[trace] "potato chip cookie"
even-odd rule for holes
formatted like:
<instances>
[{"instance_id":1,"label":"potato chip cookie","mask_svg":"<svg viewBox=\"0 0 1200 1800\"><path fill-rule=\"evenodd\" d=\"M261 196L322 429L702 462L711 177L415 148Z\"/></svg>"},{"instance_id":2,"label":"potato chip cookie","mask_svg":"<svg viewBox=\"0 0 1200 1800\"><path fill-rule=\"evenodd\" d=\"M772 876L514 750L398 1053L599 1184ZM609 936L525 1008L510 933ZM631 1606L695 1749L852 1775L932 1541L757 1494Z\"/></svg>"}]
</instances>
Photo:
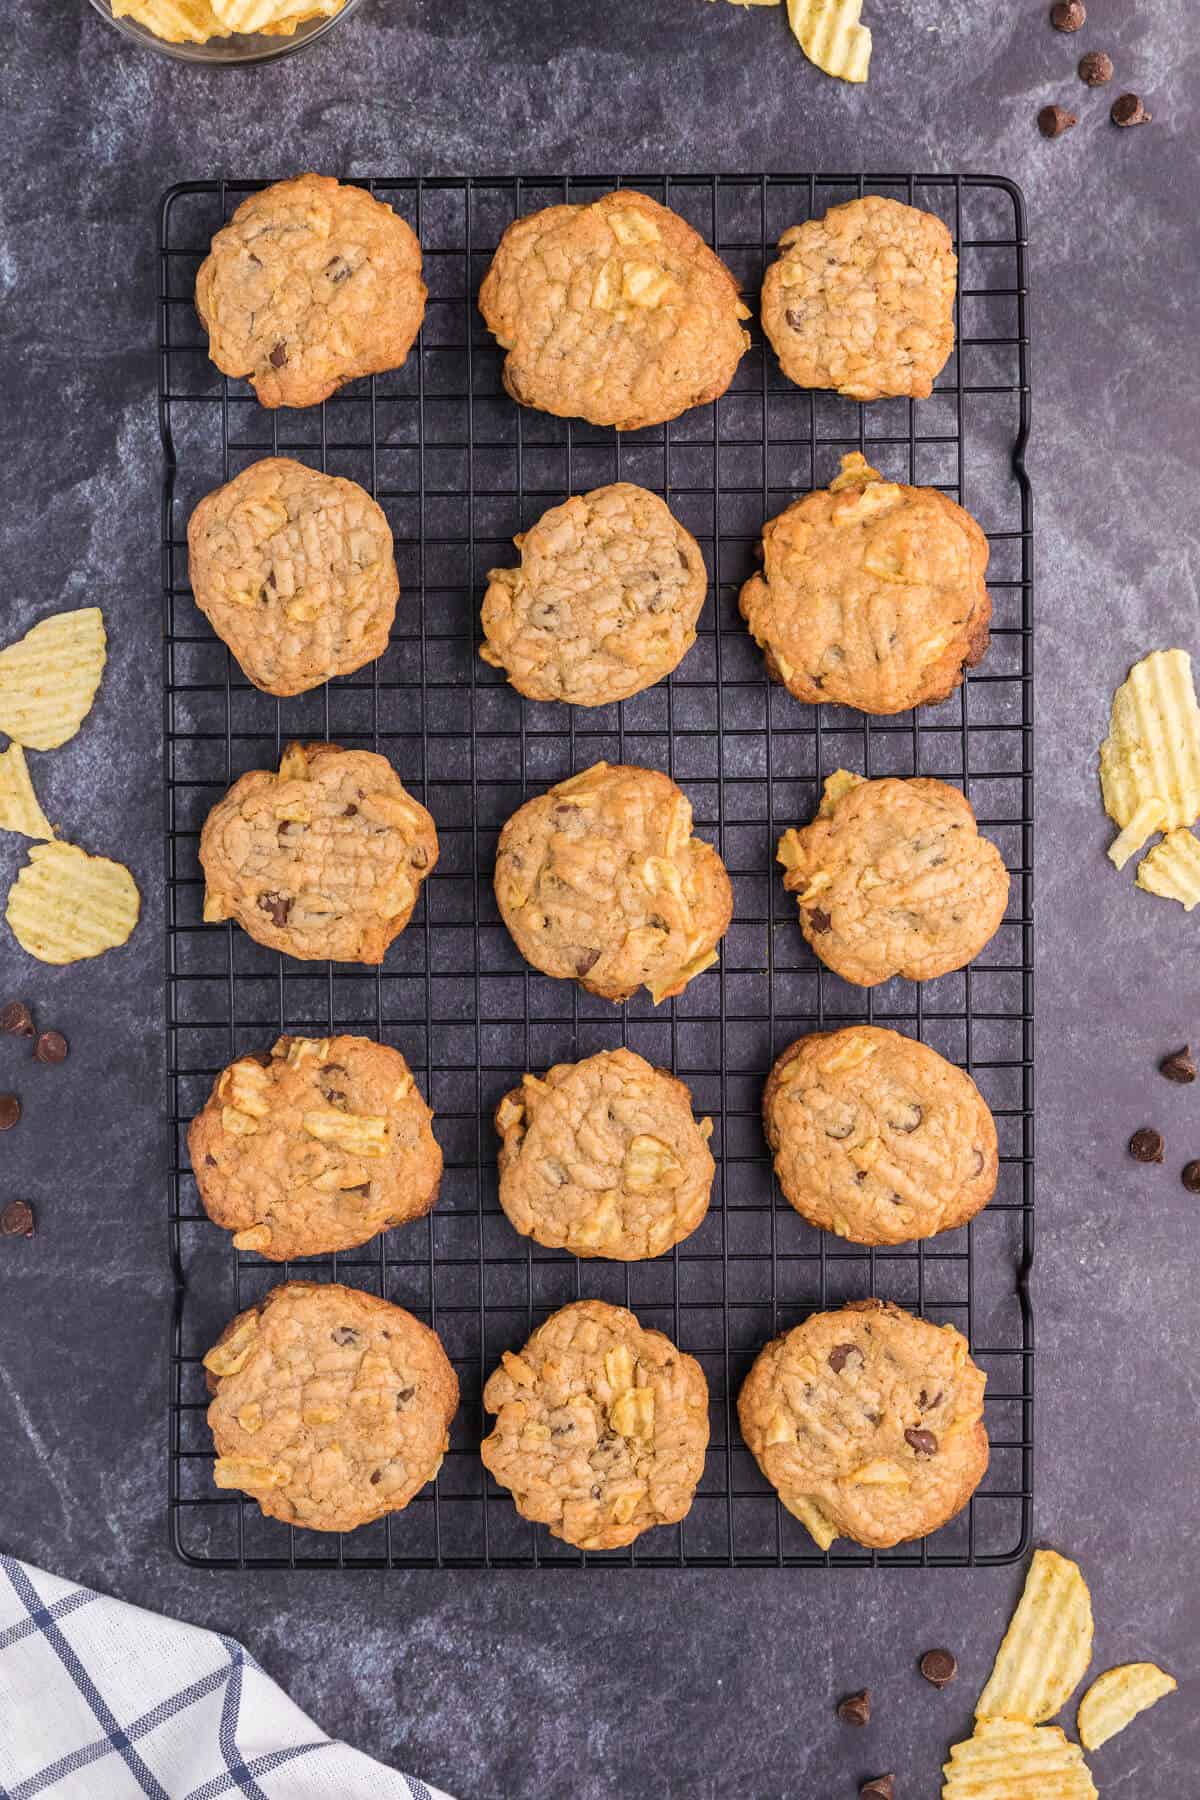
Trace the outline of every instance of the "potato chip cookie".
<instances>
[{"instance_id":1,"label":"potato chip cookie","mask_svg":"<svg viewBox=\"0 0 1200 1800\"><path fill-rule=\"evenodd\" d=\"M516 220L505 232L480 291L479 306L488 327L507 354L503 375L506 388L516 401L558 415L629 430L667 421L724 393L750 340L741 323L748 316L731 273L683 218L641 193L617 190L588 205L557 205Z\"/></svg>"},{"instance_id":2,"label":"potato chip cookie","mask_svg":"<svg viewBox=\"0 0 1200 1800\"><path fill-rule=\"evenodd\" d=\"M255 941L299 959L381 963L388 946L408 922L423 882L438 860L438 841L432 816L409 795L385 756L324 743L286 747L277 772L254 770L242 775L209 814L201 833L199 855L206 882L203 919L208 923L233 918Z\"/></svg>"},{"instance_id":3,"label":"potato chip cookie","mask_svg":"<svg viewBox=\"0 0 1200 1800\"><path fill-rule=\"evenodd\" d=\"M546 975L576 979L587 991L620 1002L645 985L654 1003L683 991L692 978L717 962L716 944L730 925L733 892L723 864L714 847L692 835L692 808L666 774L633 766L599 763L524 804L504 825L497 846L495 888L501 915L523 956Z\"/></svg>"},{"instance_id":4,"label":"potato chip cookie","mask_svg":"<svg viewBox=\"0 0 1200 1800\"><path fill-rule=\"evenodd\" d=\"M800 1520L823 1551L840 1536L882 1550L937 1530L965 1506L987 1470L989 1447L983 1420L984 1373L971 1361L967 1340L950 1325L937 1327L891 1304L871 1299L813 1316L767 1345L757 1358L738 1396L738 1416L744 1440L786 1509Z\"/></svg>"},{"instance_id":5,"label":"potato chip cookie","mask_svg":"<svg viewBox=\"0 0 1200 1800\"><path fill-rule=\"evenodd\" d=\"M345 1531L404 1508L441 1467L459 1397L458 1381L437 1335L402 1308L367 1293L336 1284L290 1282L275 1286L261 1303L233 1319L203 1360L213 1397L207 1415L216 1453L213 1475L217 1488L242 1490L255 1498L264 1514L312 1530Z\"/></svg>"},{"instance_id":6,"label":"potato chip cookie","mask_svg":"<svg viewBox=\"0 0 1200 1800\"><path fill-rule=\"evenodd\" d=\"M703 1470L709 1431L707 1383L699 1363L659 1332L643 1328L631 1311L598 1300L583 1300L562 1308L536 1329L519 1356L506 1352L482 1390L484 1410L497 1415L493 1430L480 1446L481 1459L497 1481L509 1490L521 1516L546 1525L552 1535L585 1550L614 1549L631 1543L645 1530L679 1521L688 1511Z\"/></svg>"},{"instance_id":7,"label":"potato chip cookie","mask_svg":"<svg viewBox=\"0 0 1200 1800\"><path fill-rule=\"evenodd\" d=\"M360 668L385 652L399 594L391 529L381 508L358 483L325 474L289 459L271 457L255 463L201 501L188 520L189 573L195 600L254 686L281 697L297 694Z\"/></svg>"},{"instance_id":8,"label":"potato chip cookie","mask_svg":"<svg viewBox=\"0 0 1200 1800\"><path fill-rule=\"evenodd\" d=\"M615 483L551 508L529 531L513 539L521 554L521 567L491 570L482 610L483 660L505 669L514 688L531 699L597 706L629 697L656 683L676 667L695 640L695 627L707 590L707 571L698 544L656 495L631 483Z\"/></svg>"},{"instance_id":9,"label":"potato chip cookie","mask_svg":"<svg viewBox=\"0 0 1200 1800\"><path fill-rule=\"evenodd\" d=\"M542 1079L529 1074L499 1103L494 1120L502 1141L499 1157L501 1207L516 1230L542 1244L583 1256L632 1261L661 1255L696 1229L707 1211L715 1167L708 1145L713 1122L693 1119L691 1094L682 1082L625 1048L552 1067Z\"/></svg>"},{"instance_id":10,"label":"potato chip cookie","mask_svg":"<svg viewBox=\"0 0 1200 1800\"><path fill-rule=\"evenodd\" d=\"M987 651L991 605L985 579L990 547L982 530L965 510L937 490L887 482L857 452L842 459L842 472L827 489L809 493L763 527L763 565L741 589L740 609L765 656L769 674L803 702L845 704L871 714L891 714L945 699Z\"/></svg>"},{"instance_id":11,"label":"potato chip cookie","mask_svg":"<svg viewBox=\"0 0 1200 1800\"><path fill-rule=\"evenodd\" d=\"M889 198L870 195L831 208L823 217L790 227L779 240L780 257L767 269L762 292L762 324L786 376L804 388L828 388L862 402L890 396L928 397L953 348L957 261L950 232L938 217Z\"/></svg>"},{"instance_id":12,"label":"potato chip cookie","mask_svg":"<svg viewBox=\"0 0 1200 1800\"><path fill-rule=\"evenodd\" d=\"M905 1243L963 1225L986 1205L994 1192L998 1170L997 1132L990 1111L972 1078L922 1043L887 1029L864 1024L801 1037L779 1056L768 1077L763 1100L764 1125L779 1183L792 1206L814 1225L854 1242L875 1245Z\"/></svg>"},{"instance_id":13,"label":"potato chip cookie","mask_svg":"<svg viewBox=\"0 0 1200 1800\"><path fill-rule=\"evenodd\" d=\"M353 1248L384 1230L427 1214L437 1199L443 1158L431 1128L432 1116L401 1053L366 1037L341 1035L329 1038L280 1037L268 1056L243 1056L218 1076L208 1102L191 1123L188 1140L191 1163L203 1208L214 1222L232 1232L235 1246L277 1261Z\"/></svg>"},{"instance_id":14,"label":"potato chip cookie","mask_svg":"<svg viewBox=\"0 0 1200 1800\"><path fill-rule=\"evenodd\" d=\"M249 379L263 407L305 407L318 404L348 380L402 366L422 324L426 297L419 241L404 219L364 190L309 172L250 195L217 234L196 278L196 309L209 335L209 356L224 375Z\"/></svg>"},{"instance_id":15,"label":"potato chip cookie","mask_svg":"<svg viewBox=\"0 0 1200 1800\"><path fill-rule=\"evenodd\" d=\"M785 868L784 887L798 896L801 932L820 959L845 980L866 988L897 976L923 982L965 966L982 950L998 928L1008 903L1009 877L998 849L979 833L971 805L960 791L932 778L886 778L869 781L843 770L827 778L820 810L810 825L783 833L777 857Z\"/></svg>"}]
</instances>

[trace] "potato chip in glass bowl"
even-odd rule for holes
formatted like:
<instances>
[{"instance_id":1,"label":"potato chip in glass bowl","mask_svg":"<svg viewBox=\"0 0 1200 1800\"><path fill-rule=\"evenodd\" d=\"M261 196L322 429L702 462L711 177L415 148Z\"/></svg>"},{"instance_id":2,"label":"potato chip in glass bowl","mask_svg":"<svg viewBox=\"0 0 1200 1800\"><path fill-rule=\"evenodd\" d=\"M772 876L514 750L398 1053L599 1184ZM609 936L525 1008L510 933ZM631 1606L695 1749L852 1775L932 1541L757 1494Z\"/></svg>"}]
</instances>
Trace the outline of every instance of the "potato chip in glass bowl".
<instances>
[{"instance_id":1,"label":"potato chip in glass bowl","mask_svg":"<svg viewBox=\"0 0 1200 1800\"><path fill-rule=\"evenodd\" d=\"M90 0L97 11L126 36L145 47L180 60L214 64L250 63L289 54L315 41L353 12L361 0Z\"/></svg>"}]
</instances>

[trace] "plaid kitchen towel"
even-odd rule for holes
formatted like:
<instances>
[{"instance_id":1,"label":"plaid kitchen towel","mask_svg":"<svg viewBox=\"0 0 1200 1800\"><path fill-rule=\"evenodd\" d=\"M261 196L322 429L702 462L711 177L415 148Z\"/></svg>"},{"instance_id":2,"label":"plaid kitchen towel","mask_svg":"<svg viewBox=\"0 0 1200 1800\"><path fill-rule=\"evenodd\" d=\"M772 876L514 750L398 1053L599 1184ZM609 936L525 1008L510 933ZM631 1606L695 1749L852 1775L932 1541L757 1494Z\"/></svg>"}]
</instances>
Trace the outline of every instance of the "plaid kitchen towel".
<instances>
[{"instance_id":1,"label":"plaid kitchen towel","mask_svg":"<svg viewBox=\"0 0 1200 1800\"><path fill-rule=\"evenodd\" d=\"M47 1795L59 1800L133 1800L144 1795L163 1800L213 1800L226 1794L264 1800L446 1800L447 1796L323 1735L235 1640L112 1600L6 1556L0 1556L0 1800Z\"/></svg>"}]
</instances>

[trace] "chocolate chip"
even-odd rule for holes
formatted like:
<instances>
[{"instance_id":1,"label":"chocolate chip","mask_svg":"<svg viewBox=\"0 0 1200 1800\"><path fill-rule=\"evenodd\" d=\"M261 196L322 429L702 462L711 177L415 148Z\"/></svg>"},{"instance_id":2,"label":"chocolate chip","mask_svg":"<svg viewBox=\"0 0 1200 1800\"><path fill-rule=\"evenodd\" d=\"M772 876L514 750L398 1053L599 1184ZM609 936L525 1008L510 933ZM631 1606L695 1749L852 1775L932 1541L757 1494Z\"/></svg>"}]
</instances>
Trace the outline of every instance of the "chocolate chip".
<instances>
[{"instance_id":1,"label":"chocolate chip","mask_svg":"<svg viewBox=\"0 0 1200 1800\"><path fill-rule=\"evenodd\" d=\"M381 1480L382 1474L381 1470L377 1469L372 1472L370 1479L371 1485L378 1485Z\"/></svg>"},{"instance_id":2,"label":"chocolate chip","mask_svg":"<svg viewBox=\"0 0 1200 1800\"><path fill-rule=\"evenodd\" d=\"M1079 77L1087 85L1093 87L1107 84L1113 78L1114 68L1110 55L1101 51L1092 51L1083 56L1078 66Z\"/></svg>"},{"instance_id":3,"label":"chocolate chip","mask_svg":"<svg viewBox=\"0 0 1200 1800\"><path fill-rule=\"evenodd\" d=\"M293 903L291 898L275 892L265 892L258 895L257 906L269 915L276 926L281 927L285 925L289 916Z\"/></svg>"},{"instance_id":4,"label":"chocolate chip","mask_svg":"<svg viewBox=\"0 0 1200 1800\"><path fill-rule=\"evenodd\" d=\"M422 845L415 845L410 853L410 863L414 868L423 869L428 866L428 852Z\"/></svg>"},{"instance_id":5,"label":"chocolate chip","mask_svg":"<svg viewBox=\"0 0 1200 1800\"><path fill-rule=\"evenodd\" d=\"M1077 117L1058 104L1046 106L1039 111L1037 119L1038 127L1042 135L1047 138L1057 138L1077 124Z\"/></svg>"},{"instance_id":6,"label":"chocolate chip","mask_svg":"<svg viewBox=\"0 0 1200 1800\"><path fill-rule=\"evenodd\" d=\"M68 1055L69 1047L65 1036L56 1030L46 1030L37 1037L33 1055L36 1061L43 1064L57 1064L64 1061Z\"/></svg>"},{"instance_id":7,"label":"chocolate chip","mask_svg":"<svg viewBox=\"0 0 1200 1800\"><path fill-rule=\"evenodd\" d=\"M32 1208L26 1201L18 1200L9 1203L0 1214L0 1235L31 1238L35 1231L35 1221Z\"/></svg>"},{"instance_id":8,"label":"chocolate chip","mask_svg":"<svg viewBox=\"0 0 1200 1800\"><path fill-rule=\"evenodd\" d=\"M397 1410L401 1409L409 1403L413 1399L416 1387L410 1386L397 1391L396 1398L396 1406Z\"/></svg>"},{"instance_id":9,"label":"chocolate chip","mask_svg":"<svg viewBox=\"0 0 1200 1800\"><path fill-rule=\"evenodd\" d=\"M862 1354L856 1345L849 1343L844 1343L835 1347L828 1357L828 1363L834 1373L841 1373L852 1356L857 1355L862 1361Z\"/></svg>"},{"instance_id":10,"label":"chocolate chip","mask_svg":"<svg viewBox=\"0 0 1200 1800\"><path fill-rule=\"evenodd\" d=\"M1200 1161L1192 1161L1184 1166L1181 1175L1181 1181L1187 1191L1194 1194L1200 1193Z\"/></svg>"},{"instance_id":11,"label":"chocolate chip","mask_svg":"<svg viewBox=\"0 0 1200 1800\"><path fill-rule=\"evenodd\" d=\"M13 1127L19 1122L21 1115L21 1107L19 1099L15 1094L5 1093L0 1095L0 1131L7 1131Z\"/></svg>"},{"instance_id":12,"label":"chocolate chip","mask_svg":"<svg viewBox=\"0 0 1200 1800\"><path fill-rule=\"evenodd\" d=\"M14 1001L6 1004L0 1012L0 1032L21 1036L34 1036L34 1023L29 1007L22 1001Z\"/></svg>"},{"instance_id":13,"label":"chocolate chip","mask_svg":"<svg viewBox=\"0 0 1200 1800\"><path fill-rule=\"evenodd\" d=\"M1144 1163L1162 1163L1164 1159L1164 1139L1160 1132L1152 1128L1141 1128L1134 1133L1129 1142L1129 1151L1135 1160Z\"/></svg>"},{"instance_id":14,"label":"chocolate chip","mask_svg":"<svg viewBox=\"0 0 1200 1800\"><path fill-rule=\"evenodd\" d=\"M349 264L341 256L334 256L326 266L324 271L332 283L339 283L347 278L352 272Z\"/></svg>"},{"instance_id":15,"label":"chocolate chip","mask_svg":"<svg viewBox=\"0 0 1200 1800\"><path fill-rule=\"evenodd\" d=\"M927 1430L910 1428L905 1431L904 1435L906 1441L917 1455L932 1456L936 1454L938 1449L938 1441L935 1435Z\"/></svg>"},{"instance_id":16,"label":"chocolate chip","mask_svg":"<svg viewBox=\"0 0 1200 1800\"><path fill-rule=\"evenodd\" d=\"M1114 103L1110 112L1111 121L1119 127L1129 127L1151 122L1152 116L1144 107L1140 97L1134 94L1128 93L1119 97Z\"/></svg>"},{"instance_id":17,"label":"chocolate chip","mask_svg":"<svg viewBox=\"0 0 1200 1800\"><path fill-rule=\"evenodd\" d=\"M832 921L831 916L820 908L813 908L808 911L806 917L810 928L814 933L823 934L831 929Z\"/></svg>"},{"instance_id":18,"label":"chocolate chip","mask_svg":"<svg viewBox=\"0 0 1200 1800\"><path fill-rule=\"evenodd\" d=\"M797 309L788 308L785 312L785 321L791 329L798 332L804 328L806 322L804 313Z\"/></svg>"},{"instance_id":19,"label":"chocolate chip","mask_svg":"<svg viewBox=\"0 0 1200 1800\"><path fill-rule=\"evenodd\" d=\"M919 1666L921 1675L929 1682L940 1690L954 1681L957 1675L957 1662L953 1654L946 1648L934 1648L924 1653L920 1660Z\"/></svg>"},{"instance_id":20,"label":"chocolate chip","mask_svg":"<svg viewBox=\"0 0 1200 1800\"><path fill-rule=\"evenodd\" d=\"M1078 31L1086 21L1086 7L1082 0L1057 0L1051 11L1051 21L1055 29L1063 32L1072 33Z\"/></svg>"},{"instance_id":21,"label":"chocolate chip","mask_svg":"<svg viewBox=\"0 0 1200 1800\"><path fill-rule=\"evenodd\" d=\"M340 1326L333 1329L331 1335L334 1342L343 1346L349 1345L358 1342L358 1333L355 1329L345 1326Z\"/></svg>"},{"instance_id":22,"label":"chocolate chip","mask_svg":"<svg viewBox=\"0 0 1200 1800\"><path fill-rule=\"evenodd\" d=\"M1195 1081L1197 1071L1196 1064L1190 1052L1190 1046L1185 1045L1182 1049L1166 1057L1159 1065L1160 1073L1167 1079L1175 1083L1186 1084Z\"/></svg>"},{"instance_id":23,"label":"chocolate chip","mask_svg":"<svg viewBox=\"0 0 1200 1800\"><path fill-rule=\"evenodd\" d=\"M863 1785L860 1790L860 1800L895 1800L894 1774L889 1773L875 1778Z\"/></svg>"},{"instance_id":24,"label":"chocolate chip","mask_svg":"<svg viewBox=\"0 0 1200 1800\"><path fill-rule=\"evenodd\" d=\"M217 1159L210 1153L206 1153L205 1158L205 1166L214 1167L217 1165Z\"/></svg>"},{"instance_id":25,"label":"chocolate chip","mask_svg":"<svg viewBox=\"0 0 1200 1800\"><path fill-rule=\"evenodd\" d=\"M356 816L359 810L358 805L351 803L344 808L341 817L348 817Z\"/></svg>"},{"instance_id":26,"label":"chocolate chip","mask_svg":"<svg viewBox=\"0 0 1200 1800\"><path fill-rule=\"evenodd\" d=\"M272 348L269 358L270 362L276 369L285 365L288 359L285 345L281 340Z\"/></svg>"},{"instance_id":27,"label":"chocolate chip","mask_svg":"<svg viewBox=\"0 0 1200 1800\"><path fill-rule=\"evenodd\" d=\"M576 971L578 975L583 976L593 968L600 958L602 952L598 949L589 949L581 952L576 960Z\"/></svg>"},{"instance_id":28,"label":"chocolate chip","mask_svg":"<svg viewBox=\"0 0 1200 1800\"><path fill-rule=\"evenodd\" d=\"M846 1696L839 1701L836 1709L838 1717L844 1723L857 1727L864 1727L869 1723L871 1714L871 1699L869 1690L863 1690Z\"/></svg>"}]
</instances>

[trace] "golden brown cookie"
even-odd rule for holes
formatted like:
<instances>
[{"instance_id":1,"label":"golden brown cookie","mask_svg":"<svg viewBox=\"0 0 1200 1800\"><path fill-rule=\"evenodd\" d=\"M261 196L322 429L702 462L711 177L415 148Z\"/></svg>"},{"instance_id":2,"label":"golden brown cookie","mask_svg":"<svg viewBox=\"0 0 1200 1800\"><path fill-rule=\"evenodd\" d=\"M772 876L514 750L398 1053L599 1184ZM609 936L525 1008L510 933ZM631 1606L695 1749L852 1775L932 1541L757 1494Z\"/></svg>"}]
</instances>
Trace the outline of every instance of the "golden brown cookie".
<instances>
[{"instance_id":1,"label":"golden brown cookie","mask_svg":"<svg viewBox=\"0 0 1200 1800\"><path fill-rule=\"evenodd\" d=\"M691 1096L684 1083L625 1048L550 1068L543 1079L529 1074L499 1103L494 1120L502 1141L499 1157L501 1206L516 1230L542 1244L583 1256L632 1261L661 1255L696 1229L707 1211L715 1167L708 1145L712 1120L694 1121Z\"/></svg>"},{"instance_id":2,"label":"golden brown cookie","mask_svg":"<svg viewBox=\"0 0 1200 1800\"><path fill-rule=\"evenodd\" d=\"M725 392L750 339L740 323L748 316L733 276L684 219L641 193L618 190L591 204L554 206L516 220L505 232L480 290L479 305L488 328L507 352L503 380L514 400L553 414L631 430L668 420Z\"/></svg>"},{"instance_id":3,"label":"golden brown cookie","mask_svg":"<svg viewBox=\"0 0 1200 1800\"><path fill-rule=\"evenodd\" d=\"M365 1037L342 1035L323 1039L284 1036L277 1040L269 1057L245 1056L230 1064L217 1079L207 1104L192 1122L188 1136L190 1158L202 1204L211 1220L233 1233L235 1246L277 1261L344 1250L362 1244L379 1232L427 1214L437 1199L443 1158L431 1128L432 1115L399 1051Z\"/></svg>"},{"instance_id":4,"label":"golden brown cookie","mask_svg":"<svg viewBox=\"0 0 1200 1800\"><path fill-rule=\"evenodd\" d=\"M210 359L227 376L249 378L263 407L305 407L318 404L348 380L402 366L422 323L426 298L420 244L406 221L363 189L310 173L277 183L246 198L216 236L196 278L196 308L209 336Z\"/></svg>"},{"instance_id":5,"label":"golden brown cookie","mask_svg":"<svg viewBox=\"0 0 1200 1800\"><path fill-rule=\"evenodd\" d=\"M953 348L957 264L950 232L938 217L889 198L871 195L831 208L823 217L788 228L779 241L780 256L767 270L762 289L762 324L786 376L804 388L830 388L861 402L889 396L927 397Z\"/></svg>"},{"instance_id":6,"label":"golden brown cookie","mask_svg":"<svg viewBox=\"0 0 1200 1800\"><path fill-rule=\"evenodd\" d=\"M522 556L520 567L491 570L482 610L483 660L505 669L513 686L527 697L593 707L630 697L673 671L695 640L695 627L707 590L707 571L699 546L657 495L630 483L615 483L551 508L530 530L513 539Z\"/></svg>"},{"instance_id":7,"label":"golden brown cookie","mask_svg":"<svg viewBox=\"0 0 1200 1800\"><path fill-rule=\"evenodd\" d=\"M998 1170L997 1132L990 1110L971 1077L922 1043L887 1029L864 1024L798 1038L774 1063L763 1094L764 1125L781 1188L793 1207L813 1224L859 1244L897 1244L925 1238L964 1224L985 1206L994 1192Z\"/></svg>"},{"instance_id":8,"label":"golden brown cookie","mask_svg":"<svg viewBox=\"0 0 1200 1800\"><path fill-rule=\"evenodd\" d=\"M945 699L987 650L991 605L985 580L989 549L985 534L967 512L938 490L886 482L857 452L842 458L842 472L827 489L807 494L763 527L763 565L741 589L740 609L765 656L769 674L803 702L838 702L872 714L891 714Z\"/></svg>"},{"instance_id":9,"label":"golden brown cookie","mask_svg":"<svg viewBox=\"0 0 1200 1800\"><path fill-rule=\"evenodd\" d=\"M717 962L716 944L730 925L733 892L722 861L710 844L692 836L692 809L686 798L665 773L630 766L599 763L524 804L504 825L497 846L495 888L501 915L523 956L546 975L576 979L590 992L615 1001L625 1000L644 984L654 1003L682 991L693 977Z\"/></svg>"},{"instance_id":10,"label":"golden brown cookie","mask_svg":"<svg viewBox=\"0 0 1200 1800\"><path fill-rule=\"evenodd\" d=\"M404 1508L440 1468L459 1396L457 1379L437 1335L408 1312L370 1294L336 1284L289 1282L274 1287L261 1303L233 1319L203 1360L213 1397L207 1415L217 1457L213 1472L216 1486L252 1494L264 1514L312 1530L345 1531Z\"/></svg>"},{"instance_id":11,"label":"golden brown cookie","mask_svg":"<svg viewBox=\"0 0 1200 1800\"><path fill-rule=\"evenodd\" d=\"M552 1535L585 1550L613 1549L630 1543L645 1530L682 1519L688 1511L703 1470L709 1431L707 1383L698 1361L678 1350L665 1335L642 1327L631 1311L598 1300L583 1300L562 1308L536 1329L518 1357L506 1352L483 1388L483 1407L498 1418L479 1448L482 1460L495 1479L510 1491L519 1514L547 1526Z\"/></svg>"},{"instance_id":12,"label":"golden brown cookie","mask_svg":"<svg viewBox=\"0 0 1200 1800\"><path fill-rule=\"evenodd\" d=\"M822 961L846 980L866 988L897 976L923 982L968 964L998 929L1007 905L1009 877L998 849L978 832L974 812L962 792L932 778L886 778L869 781L843 770L827 778L820 810L809 826L784 832L777 854L785 869L784 887L798 896L802 934Z\"/></svg>"},{"instance_id":13,"label":"golden brown cookie","mask_svg":"<svg viewBox=\"0 0 1200 1800\"><path fill-rule=\"evenodd\" d=\"M971 1361L967 1340L951 1326L936 1327L892 1304L871 1300L852 1302L837 1311L815 1314L762 1349L739 1393L738 1414L743 1438L786 1509L800 1520L823 1551L840 1535L873 1549L885 1549L937 1530L965 1506L988 1468L989 1446L983 1419L984 1373Z\"/></svg>"},{"instance_id":14,"label":"golden brown cookie","mask_svg":"<svg viewBox=\"0 0 1200 1800\"><path fill-rule=\"evenodd\" d=\"M391 529L381 508L358 483L325 474L289 459L272 457L255 463L201 501L188 520L189 574L195 600L255 686L278 696L291 696L361 668L385 652L399 592Z\"/></svg>"},{"instance_id":15,"label":"golden brown cookie","mask_svg":"<svg viewBox=\"0 0 1200 1800\"><path fill-rule=\"evenodd\" d=\"M302 960L331 960L378 964L411 915L422 883L437 861L438 841L432 816L408 794L385 756L326 743L291 744L284 750L278 773L257 770L244 773L210 812L200 835L199 856L206 882L203 918L209 923L232 918L258 942Z\"/></svg>"}]
</instances>

